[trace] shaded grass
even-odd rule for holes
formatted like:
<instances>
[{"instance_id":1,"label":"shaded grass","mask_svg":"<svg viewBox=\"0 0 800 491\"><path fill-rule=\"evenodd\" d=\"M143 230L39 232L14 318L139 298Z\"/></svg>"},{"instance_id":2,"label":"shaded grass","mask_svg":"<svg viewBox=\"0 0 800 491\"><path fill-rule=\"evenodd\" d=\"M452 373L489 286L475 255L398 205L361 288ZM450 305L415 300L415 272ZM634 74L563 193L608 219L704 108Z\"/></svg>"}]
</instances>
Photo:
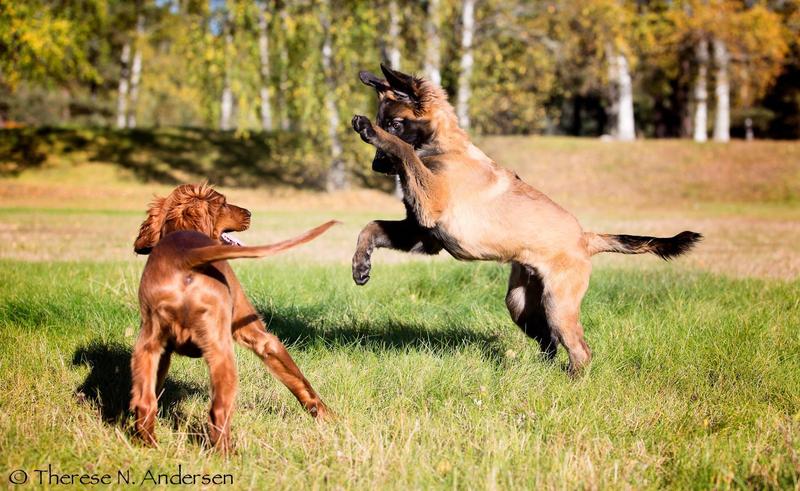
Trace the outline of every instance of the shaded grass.
<instances>
[{"instance_id":1,"label":"shaded grass","mask_svg":"<svg viewBox=\"0 0 800 491\"><path fill-rule=\"evenodd\" d=\"M255 263L236 265L248 295L340 418L332 424L315 425L251 354L238 351L241 386L234 428L237 453L227 461L207 452L202 434L208 401L204 363L180 357L173 363L158 425L161 448L148 450L131 443L128 433L130 421L124 411L130 381L126 366L138 324L135 293L140 266L128 263L27 263L4 260L0 265L0 385L0 467L30 469L50 463L63 472L114 472L121 467L140 477L147 468L175 473L178 464L193 472L229 472L239 488L481 488L590 487L619 488L798 487L800 476L800 283L725 279L662 267L643 272L598 268L584 304L583 322L596 357L587 376L574 382L564 374L564 353L553 363L542 362L535 348L508 319L502 300L507 267L489 264L440 263L375 266L371 283L363 288L353 287L346 267Z\"/></svg>"}]
</instances>

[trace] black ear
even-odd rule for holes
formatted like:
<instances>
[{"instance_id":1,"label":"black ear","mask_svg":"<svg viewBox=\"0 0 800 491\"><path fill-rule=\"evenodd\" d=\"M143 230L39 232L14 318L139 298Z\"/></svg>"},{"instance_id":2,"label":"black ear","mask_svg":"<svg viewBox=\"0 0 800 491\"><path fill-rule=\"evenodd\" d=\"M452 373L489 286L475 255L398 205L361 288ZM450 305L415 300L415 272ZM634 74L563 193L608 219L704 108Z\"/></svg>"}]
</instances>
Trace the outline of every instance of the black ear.
<instances>
[{"instance_id":1,"label":"black ear","mask_svg":"<svg viewBox=\"0 0 800 491\"><path fill-rule=\"evenodd\" d=\"M376 89L380 93L390 90L392 89L387 82L376 75L370 72L366 71L359 71L359 78L361 82Z\"/></svg>"},{"instance_id":2,"label":"black ear","mask_svg":"<svg viewBox=\"0 0 800 491\"><path fill-rule=\"evenodd\" d=\"M414 78L410 75L405 74L401 72L393 70L385 65L381 64L381 69L394 93L398 96L398 100L409 102L413 102L417 99L416 94Z\"/></svg>"}]
</instances>

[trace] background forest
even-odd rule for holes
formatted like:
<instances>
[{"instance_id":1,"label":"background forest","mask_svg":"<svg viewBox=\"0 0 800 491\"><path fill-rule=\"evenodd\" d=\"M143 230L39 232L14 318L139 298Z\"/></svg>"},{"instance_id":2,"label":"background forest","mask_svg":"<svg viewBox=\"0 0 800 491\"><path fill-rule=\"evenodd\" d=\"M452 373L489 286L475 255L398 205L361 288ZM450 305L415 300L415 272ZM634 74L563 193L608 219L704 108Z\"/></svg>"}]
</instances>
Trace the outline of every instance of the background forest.
<instances>
[{"instance_id":1,"label":"background forest","mask_svg":"<svg viewBox=\"0 0 800 491\"><path fill-rule=\"evenodd\" d=\"M260 153L268 155L285 181L340 188L357 179L369 179L369 150L349 134L348 122L353 113L374 113L374 94L359 84L356 73L362 69L377 71L380 62L439 81L449 92L462 124L475 134L558 134L630 140L639 137L680 137L726 141L731 137L800 138L800 1L524 0L260 0L109 0L0 2L0 122L4 127L185 128L195 140L250 141ZM6 149L25 164L44 150L31 147L31 131L18 131ZM82 144L97 143L98 134L75 136ZM116 132L100 133L118 139Z\"/></svg>"}]
</instances>

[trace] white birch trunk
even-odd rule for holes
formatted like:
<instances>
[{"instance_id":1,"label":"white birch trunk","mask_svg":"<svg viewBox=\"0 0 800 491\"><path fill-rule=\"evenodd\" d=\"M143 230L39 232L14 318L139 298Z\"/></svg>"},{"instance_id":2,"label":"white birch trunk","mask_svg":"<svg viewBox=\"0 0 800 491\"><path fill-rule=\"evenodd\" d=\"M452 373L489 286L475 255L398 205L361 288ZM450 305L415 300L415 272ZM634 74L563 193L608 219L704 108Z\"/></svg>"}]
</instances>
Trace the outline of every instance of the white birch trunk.
<instances>
[{"instance_id":1,"label":"white birch trunk","mask_svg":"<svg viewBox=\"0 0 800 491\"><path fill-rule=\"evenodd\" d=\"M281 26L284 34L280 46L279 52L281 68L279 75L279 89L277 93L277 101L280 113L280 126L282 130L286 131L290 129L291 125L289 114L289 109L285 98L288 88L287 70L289 65L287 40L288 30L288 14L287 10L288 6L284 5L280 10L279 16L281 21Z\"/></svg>"},{"instance_id":2,"label":"white birch trunk","mask_svg":"<svg viewBox=\"0 0 800 491\"><path fill-rule=\"evenodd\" d=\"M713 41L714 60L716 68L715 86L716 102L715 119L713 137L715 141L722 142L728 142L730 139L730 88L728 75L729 57L725 44L719 39L715 38Z\"/></svg>"},{"instance_id":3,"label":"white birch trunk","mask_svg":"<svg viewBox=\"0 0 800 491\"><path fill-rule=\"evenodd\" d=\"M127 128L135 128L137 125L137 110L142 68L142 46L144 34L144 16L140 11L137 16L136 33L136 37L133 61L131 69L130 94L130 101L128 107Z\"/></svg>"},{"instance_id":4,"label":"white birch trunk","mask_svg":"<svg viewBox=\"0 0 800 491\"><path fill-rule=\"evenodd\" d=\"M117 119L116 124L118 128L126 128L127 122L127 109L129 86L129 68L131 47L129 42L125 42L123 46L120 58L120 64L121 68L118 89L117 114Z\"/></svg>"},{"instance_id":5,"label":"white birch trunk","mask_svg":"<svg viewBox=\"0 0 800 491\"><path fill-rule=\"evenodd\" d=\"M695 103L694 128L694 141L699 142L707 142L707 71L709 55L708 48L708 43L706 39L701 39L696 47L696 57L698 65L698 71L695 83L694 95Z\"/></svg>"},{"instance_id":6,"label":"white birch trunk","mask_svg":"<svg viewBox=\"0 0 800 491\"><path fill-rule=\"evenodd\" d=\"M463 0L462 9L462 32L461 45L462 53L460 65L460 70L458 82L457 107L457 114L460 126L465 129L470 128L469 107L469 103L471 96L471 79L474 62L472 48L474 33L474 14L475 0Z\"/></svg>"},{"instance_id":7,"label":"white birch trunk","mask_svg":"<svg viewBox=\"0 0 800 491\"><path fill-rule=\"evenodd\" d=\"M331 164L328 173L326 187L329 192L347 188L347 179L342 156L343 151L338 132L340 122L335 97L336 83L333 71L333 51L329 17L330 7L330 0L326 0L320 9L320 21L323 27L324 35L322 50L322 66L325 78L326 87L325 96L325 104L328 120L328 132L331 155Z\"/></svg>"},{"instance_id":8,"label":"white birch trunk","mask_svg":"<svg viewBox=\"0 0 800 491\"><path fill-rule=\"evenodd\" d=\"M401 70L401 55L399 43L400 33L400 13L397 0L390 0L388 5L389 15L389 24L388 29L389 35L388 58L391 68L397 70ZM395 182L394 196L399 199L403 199L404 195L399 175L395 175Z\"/></svg>"},{"instance_id":9,"label":"white birch trunk","mask_svg":"<svg viewBox=\"0 0 800 491\"><path fill-rule=\"evenodd\" d=\"M262 130L269 131L273 130L272 115L272 110L269 90L270 76L269 44L265 2L258 2L258 41L260 60L260 73L261 77L260 98L260 109Z\"/></svg>"},{"instance_id":10,"label":"white birch trunk","mask_svg":"<svg viewBox=\"0 0 800 491\"><path fill-rule=\"evenodd\" d=\"M618 133L619 98L618 81L619 71L617 67L617 57L611 43L606 44L606 57L608 64L608 75L609 83L607 89L608 106L606 112L608 123L607 131L610 136L616 138Z\"/></svg>"},{"instance_id":11,"label":"white birch trunk","mask_svg":"<svg viewBox=\"0 0 800 491\"><path fill-rule=\"evenodd\" d=\"M390 0L388 7L389 15L389 19L388 34L389 38L388 55L388 60L391 67L396 70L400 70L401 59L401 55L399 43L400 33L400 14L397 0Z\"/></svg>"},{"instance_id":12,"label":"white birch trunk","mask_svg":"<svg viewBox=\"0 0 800 491\"><path fill-rule=\"evenodd\" d=\"M632 141L636 139L632 87L632 82L628 66L627 58L623 54L619 54L616 59L618 88L617 92L618 96L617 133L617 138L622 141Z\"/></svg>"},{"instance_id":13,"label":"white birch trunk","mask_svg":"<svg viewBox=\"0 0 800 491\"><path fill-rule=\"evenodd\" d=\"M441 85L440 61L441 57L440 52L440 38L439 31L440 21L439 23L440 0L429 0L428 7L427 18L425 28L427 40L424 71L428 79L437 85Z\"/></svg>"},{"instance_id":14,"label":"white birch trunk","mask_svg":"<svg viewBox=\"0 0 800 491\"><path fill-rule=\"evenodd\" d=\"M220 130L228 130L232 129L233 97L230 81L230 66L231 50L233 43L233 38L226 13L223 30L225 38L224 53L224 78L220 106Z\"/></svg>"}]
</instances>

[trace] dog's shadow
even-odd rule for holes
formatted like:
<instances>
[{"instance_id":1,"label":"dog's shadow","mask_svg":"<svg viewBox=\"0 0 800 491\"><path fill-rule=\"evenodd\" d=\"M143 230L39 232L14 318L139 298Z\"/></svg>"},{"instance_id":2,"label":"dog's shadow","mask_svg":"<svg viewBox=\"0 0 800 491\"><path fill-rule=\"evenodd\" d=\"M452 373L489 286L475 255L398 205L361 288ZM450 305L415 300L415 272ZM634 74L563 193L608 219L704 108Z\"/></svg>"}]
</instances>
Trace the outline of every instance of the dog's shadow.
<instances>
[{"instance_id":1,"label":"dog's shadow","mask_svg":"<svg viewBox=\"0 0 800 491\"><path fill-rule=\"evenodd\" d=\"M423 326L394 321L382 322L352 322L347 324L327 325L321 328L314 327L325 323L315 321L324 315L324 307L311 307L297 311L288 312L263 306L257 306L257 311L266 324L268 330L293 349L304 349L320 342L328 346L343 347L357 346L378 351L411 349L438 352L454 352L468 346L475 346L492 362L502 365L506 360L504 339L499 335L476 331L460 325L454 325L444 329L429 329Z\"/></svg>"},{"instance_id":2,"label":"dog's shadow","mask_svg":"<svg viewBox=\"0 0 800 491\"><path fill-rule=\"evenodd\" d=\"M72 362L74 366L87 366L90 370L85 379L75 390L75 397L80 401L92 404L98 410L105 423L123 425L129 413L132 383L131 372L131 348L121 343L95 340L75 350ZM183 400L194 395L207 393L207 389L198 385L172 380L168 375L158 401L160 416L169 415L176 417L174 409Z\"/></svg>"}]
</instances>

